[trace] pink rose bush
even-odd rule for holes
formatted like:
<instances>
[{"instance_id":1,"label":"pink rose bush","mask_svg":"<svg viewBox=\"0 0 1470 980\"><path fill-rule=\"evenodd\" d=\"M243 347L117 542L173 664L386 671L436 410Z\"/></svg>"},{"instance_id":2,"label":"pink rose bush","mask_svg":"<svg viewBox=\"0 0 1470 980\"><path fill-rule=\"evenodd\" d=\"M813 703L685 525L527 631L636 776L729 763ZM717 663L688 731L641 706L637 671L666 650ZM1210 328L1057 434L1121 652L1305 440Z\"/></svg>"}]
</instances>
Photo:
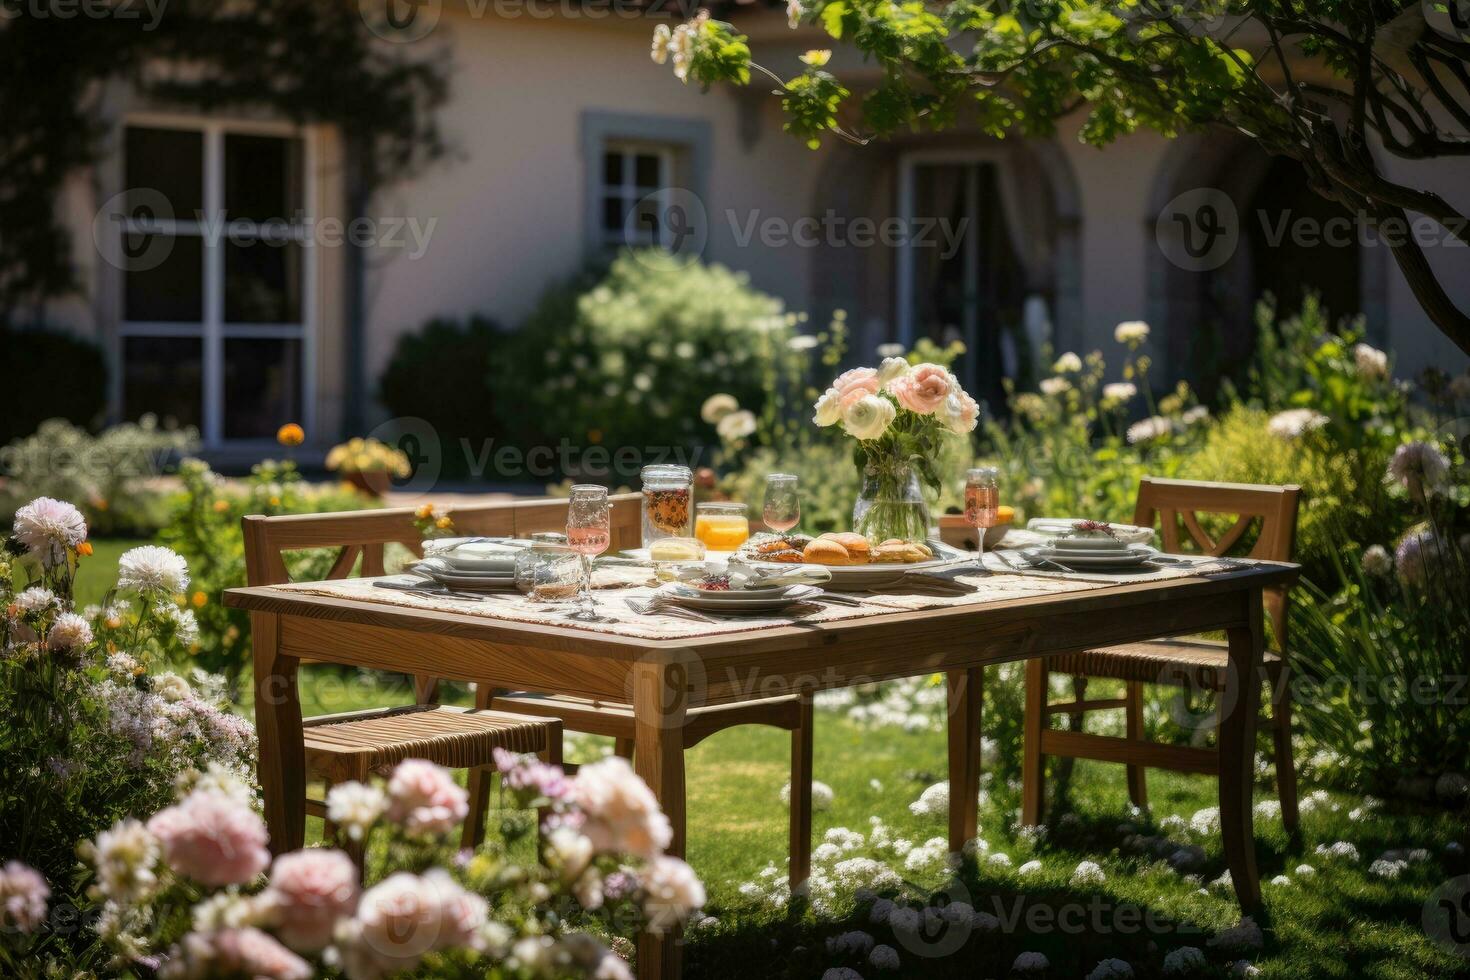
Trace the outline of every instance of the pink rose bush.
<instances>
[{"instance_id":1,"label":"pink rose bush","mask_svg":"<svg viewBox=\"0 0 1470 980\"><path fill-rule=\"evenodd\" d=\"M664 853L672 831L649 789L620 757L589 764L570 777L558 767L502 752L496 758L508 804L541 810L540 863L525 867L510 857L516 839L536 828L506 820L507 839L449 858L468 806L448 771L419 759L404 761L389 775L385 789L340 783L337 807L355 813L361 840L372 829L386 835L393 872L363 889L359 870L345 852L328 846L270 857L263 823L252 807L252 793L219 768L182 781L178 801L144 821L126 818L78 851L95 871L91 896L103 904L97 932L123 967L130 964L168 980L238 976L291 980L330 973L352 980L376 980L450 962L467 976L519 970L532 974L632 980L628 965L596 938L573 928L575 909L617 912L607 920L662 933L683 924L705 901L704 887L687 863ZM13 921L34 921L45 913L45 882L8 869L0 878L0 897ZM182 902L195 904L187 917L161 913Z\"/></svg>"}]
</instances>

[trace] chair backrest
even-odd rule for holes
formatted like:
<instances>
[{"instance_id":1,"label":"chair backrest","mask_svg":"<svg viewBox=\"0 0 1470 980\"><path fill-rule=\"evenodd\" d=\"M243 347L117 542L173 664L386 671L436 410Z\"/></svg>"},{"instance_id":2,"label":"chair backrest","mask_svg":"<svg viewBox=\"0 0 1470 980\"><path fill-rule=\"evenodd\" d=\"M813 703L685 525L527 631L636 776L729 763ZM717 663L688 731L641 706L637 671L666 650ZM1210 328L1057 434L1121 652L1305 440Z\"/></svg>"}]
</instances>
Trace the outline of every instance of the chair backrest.
<instances>
[{"instance_id":1,"label":"chair backrest","mask_svg":"<svg viewBox=\"0 0 1470 980\"><path fill-rule=\"evenodd\" d=\"M347 512L277 516L249 515L242 517L248 586L275 585L291 581L283 553L303 549L339 549L326 579L348 578L361 557L360 575L366 577L384 574L385 544L398 542L417 555L422 555L421 534L415 524L415 508L396 508ZM445 509L452 516L457 534L526 537L535 532L565 529L568 503L565 498L538 498ZM641 535L641 494L610 495L610 552L639 547ZM437 699L438 679L420 675L414 679L417 702L430 703Z\"/></svg>"},{"instance_id":2,"label":"chair backrest","mask_svg":"<svg viewBox=\"0 0 1470 980\"><path fill-rule=\"evenodd\" d=\"M1239 545L1253 525L1260 522L1247 558L1289 562L1292 558L1301 487L1293 485L1261 485L1202 482L1145 477L1140 481L1134 519L1137 526L1152 527L1157 519L1164 552L1182 553L1181 529L1201 552L1215 557L1226 555ZM1278 646L1284 649L1286 642L1288 587L1267 588L1264 600ZM1212 537L1199 521L1200 514L1235 516L1235 522L1217 537Z\"/></svg>"}]
</instances>

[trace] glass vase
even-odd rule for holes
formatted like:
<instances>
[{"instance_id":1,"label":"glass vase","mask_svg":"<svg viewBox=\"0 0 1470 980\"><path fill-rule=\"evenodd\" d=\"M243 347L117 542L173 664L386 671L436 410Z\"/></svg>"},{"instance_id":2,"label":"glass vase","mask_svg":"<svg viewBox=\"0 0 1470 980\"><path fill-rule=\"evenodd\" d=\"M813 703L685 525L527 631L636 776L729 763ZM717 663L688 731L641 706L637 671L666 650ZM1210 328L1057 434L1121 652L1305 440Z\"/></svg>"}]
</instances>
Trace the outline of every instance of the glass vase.
<instances>
[{"instance_id":1,"label":"glass vase","mask_svg":"<svg viewBox=\"0 0 1470 980\"><path fill-rule=\"evenodd\" d=\"M853 530L863 535L875 544L891 539L919 542L926 541L929 531L930 516L918 474L911 466L895 463L870 463L863 468L861 489L853 509Z\"/></svg>"}]
</instances>

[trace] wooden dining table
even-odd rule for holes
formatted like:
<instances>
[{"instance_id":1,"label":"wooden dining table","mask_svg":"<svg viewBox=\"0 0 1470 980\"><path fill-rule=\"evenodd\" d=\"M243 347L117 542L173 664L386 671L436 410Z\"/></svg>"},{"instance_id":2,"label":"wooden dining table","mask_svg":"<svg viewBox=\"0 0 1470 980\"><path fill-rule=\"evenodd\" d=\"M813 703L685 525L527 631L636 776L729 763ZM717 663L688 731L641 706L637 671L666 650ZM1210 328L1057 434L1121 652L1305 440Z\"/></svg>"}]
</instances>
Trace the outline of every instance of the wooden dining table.
<instances>
[{"instance_id":1,"label":"wooden dining table","mask_svg":"<svg viewBox=\"0 0 1470 980\"><path fill-rule=\"evenodd\" d=\"M1253 910L1261 901L1252 824L1253 763L1263 648L1263 589L1293 581L1297 565L1237 560L1208 574L1185 571L1157 581L1025 576L995 565L976 571L967 594L876 598L870 607L831 606L823 615L780 621L739 622L708 633L689 621L660 630L624 622L598 626L564 619L530 622L510 616L512 599L430 609L361 580L230 589L225 604L250 611L253 632L255 708L259 740L259 775L272 848L279 853L303 846L305 777L297 665L306 659L631 704L636 726L634 765L679 829L670 851L683 854L685 780L682 730L689 707L790 694L809 696L827 689L942 672L948 682L949 845L956 852L976 836L981 744L982 669L987 665L1052 656L1098 646L1214 631L1227 637L1229 668L1218 733L1220 758L1219 805L1224 854L1242 909ZM638 975L646 979L679 976L681 937L675 934L639 936ZM617 589L599 594L603 604L618 602Z\"/></svg>"}]
</instances>

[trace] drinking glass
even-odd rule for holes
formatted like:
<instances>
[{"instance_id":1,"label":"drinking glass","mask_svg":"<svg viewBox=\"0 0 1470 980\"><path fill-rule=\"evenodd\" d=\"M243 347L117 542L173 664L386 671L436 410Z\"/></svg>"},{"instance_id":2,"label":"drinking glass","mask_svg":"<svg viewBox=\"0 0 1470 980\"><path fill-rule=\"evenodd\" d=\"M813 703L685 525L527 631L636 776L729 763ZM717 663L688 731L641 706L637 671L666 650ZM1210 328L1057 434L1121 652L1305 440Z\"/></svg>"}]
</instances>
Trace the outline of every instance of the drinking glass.
<instances>
[{"instance_id":1,"label":"drinking glass","mask_svg":"<svg viewBox=\"0 0 1470 980\"><path fill-rule=\"evenodd\" d=\"M763 522L773 531L779 534L785 534L798 525L800 520L800 501L797 476L792 474L773 473L767 477L763 509Z\"/></svg>"},{"instance_id":2,"label":"drinking glass","mask_svg":"<svg viewBox=\"0 0 1470 980\"><path fill-rule=\"evenodd\" d=\"M695 535L710 551L735 551L749 538L749 523L746 504L732 502L706 501L696 505Z\"/></svg>"},{"instance_id":3,"label":"drinking glass","mask_svg":"<svg viewBox=\"0 0 1470 980\"><path fill-rule=\"evenodd\" d=\"M582 572L581 609L572 618L592 622L605 621L596 611L591 588L592 558L606 551L610 543L610 511L607 488L596 485L574 485L570 491L566 534L568 546L581 556Z\"/></svg>"},{"instance_id":4,"label":"drinking glass","mask_svg":"<svg viewBox=\"0 0 1470 980\"><path fill-rule=\"evenodd\" d=\"M977 530L977 561L983 555L985 530L996 525L998 521L999 496L996 467L983 467L968 470L965 488L964 520L966 524Z\"/></svg>"}]
</instances>

